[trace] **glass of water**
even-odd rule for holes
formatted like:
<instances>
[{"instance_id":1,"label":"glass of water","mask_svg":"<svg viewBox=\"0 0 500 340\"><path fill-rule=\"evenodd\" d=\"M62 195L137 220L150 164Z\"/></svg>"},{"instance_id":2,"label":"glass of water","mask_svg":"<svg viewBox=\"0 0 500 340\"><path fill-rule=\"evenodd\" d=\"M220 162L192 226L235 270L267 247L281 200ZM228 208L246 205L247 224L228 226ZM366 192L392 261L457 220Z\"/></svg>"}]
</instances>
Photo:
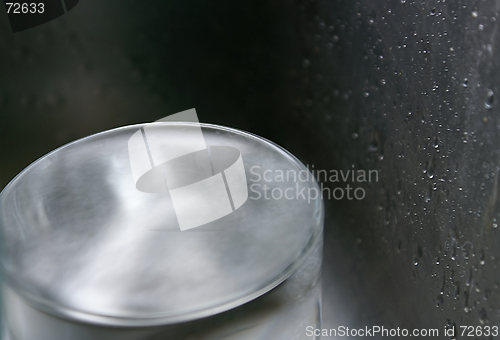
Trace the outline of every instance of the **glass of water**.
<instances>
[{"instance_id":1,"label":"glass of water","mask_svg":"<svg viewBox=\"0 0 500 340\"><path fill-rule=\"evenodd\" d=\"M20 173L0 194L0 225L2 232L2 311L3 339L15 340L152 339L229 339L233 340L308 339L306 327L319 328L321 313L321 270L323 235L323 205L319 186L307 168L283 148L258 136L231 128L205 124L169 122L128 126L96 134L66 145L42 157Z\"/></svg>"}]
</instances>

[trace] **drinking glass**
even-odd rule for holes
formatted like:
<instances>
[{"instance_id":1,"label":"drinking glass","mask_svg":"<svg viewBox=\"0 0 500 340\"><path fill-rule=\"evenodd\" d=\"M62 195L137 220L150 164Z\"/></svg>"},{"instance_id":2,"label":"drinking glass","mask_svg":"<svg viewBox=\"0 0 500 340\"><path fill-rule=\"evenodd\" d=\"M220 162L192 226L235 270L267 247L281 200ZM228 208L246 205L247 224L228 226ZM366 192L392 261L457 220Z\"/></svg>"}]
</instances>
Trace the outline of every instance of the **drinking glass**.
<instances>
[{"instance_id":1,"label":"drinking glass","mask_svg":"<svg viewBox=\"0 0 500 340\"><path fill-rule=\"evenodd\" d=\"M183 122L169 122L126 126L96 134L68 144L44 156L26 168L7 185L0 195L0 226L2 233L2 317L4 340L61 340L224 339L239 340L308 339L306 327L319 328L321 315L321 270L323 235L323 204L319 187L307 167L281 147L261 137L235 129L214 125Z\"/></svg>"}]
</instances>

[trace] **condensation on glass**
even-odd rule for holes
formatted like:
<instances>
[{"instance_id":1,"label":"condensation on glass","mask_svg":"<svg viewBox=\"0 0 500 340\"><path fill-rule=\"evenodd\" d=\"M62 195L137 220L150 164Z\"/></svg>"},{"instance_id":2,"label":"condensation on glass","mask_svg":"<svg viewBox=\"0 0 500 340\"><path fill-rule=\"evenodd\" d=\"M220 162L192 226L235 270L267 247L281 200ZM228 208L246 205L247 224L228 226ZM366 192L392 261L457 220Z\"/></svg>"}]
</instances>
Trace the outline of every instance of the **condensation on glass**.
<instances>
[{"instance_id":1,"label":"condensation on glass","mask_svg":"<svg viewBox=\"0 0 500 340\"><path fill-rule=\"evenodd\" d=\"M217 168L217 154L231 148L238 151L247 186L244 191L249 195L244 202L241 194L234 196L228 211L210 212L220 217L208 223L181 228L179 220L184 203L196 215L198 202L185 193L175 200L173 190L139 190L137 171L134 176L129 141L140 132L146 142L148 137L145 131L154 127L158 136L170 136L194 129L197 125L188 123L156 123L119 128L91 136L69 144L41 158L22 172L5 188L0 197L0 224L3 235L2 241L4 338L13 340L106 339L134 340L139 339L311 339L306 336L306 326L319 327L321 314L321 270L323 235L323 205L318 186L305 166L279 146L249 133L213 125L200 124L212 170L197 182L221 177L228 192L203 189L216 202L235 191L234 174L225 167ZM168 162L159 166L158 175L171 185L182 188L194 177L191 172L199 166L199 158L186 158L168 170ZM185 175L174 185L167 178L170 171ZM153 160L151 146L144 158ZM218 203L211 209L219 209Z\"/></svg>"}]
</instances>

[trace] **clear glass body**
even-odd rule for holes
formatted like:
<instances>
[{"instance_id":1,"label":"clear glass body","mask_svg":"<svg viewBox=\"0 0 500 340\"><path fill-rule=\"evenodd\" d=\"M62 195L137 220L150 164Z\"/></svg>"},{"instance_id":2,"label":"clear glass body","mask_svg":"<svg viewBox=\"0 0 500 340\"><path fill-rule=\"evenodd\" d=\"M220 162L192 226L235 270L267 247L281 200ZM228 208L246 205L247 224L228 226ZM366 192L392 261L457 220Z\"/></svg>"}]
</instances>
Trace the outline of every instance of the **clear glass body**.
<instances>
[{"instance_id":1,"label":"clear glass body","mask_svg":"<svg viewBox=\"0 0 500 340\"><path fill-rule=\"evenodd\" d=\"M13 340L106 339L253 339L311 339L306 334L306 326L319 327L321 315L321 279L323 206L316 183L305 166L282 148L262 138L237 130L211 125L184 123L158 123L120 128L85 138L65 146L45 156L26 169L7 186L0 196L0 225L3 233L2 264L4 268L3 311L4 338ZM203 178L191 169L201 169L205 148L183 160L180 177L172 178L176 170L166 162L159 162L154 143L170 138L185 139L181 146L187 146L200 127L212 169ZM227 191L232 210L206 223L183 231L183 216L178 208L178 188L184 190L183 203L195 213L203 209L200 199L185 194L185 188L193 183L199 187L203 180L212 184L202 193L217 210ZM167 184L163 192L156 182L134 177L129 168L134 167L130 141L136 136L143 137L136 131L142 131L151 163L150 175L160 174ZM244 198L236 180L245 179ZM225 185L219 192L215 181L217 175ZM239 177L234 175L236 161L242 164ZM164 143L159 152L169 149ZM231 156L232 148L239 152Z\"/></svg>"},{"instance_id":2,"label":"clear glass body","mask_svg":"<svg viewBox=\"0 0 500 340\"><path fill-rule=\"evenodd\" d=\"M10 287L4 284L3 290L4 308L8 310L4 324L4 340L92 340L140 340L144 339L153 340L167 339L206 340L218 339L233 340L265 340L269 339L288 340L317 339L306 335L306 327L320 328L321 310L321 277L322 239L318 238L314 251L305 260L302 266L289 278L272 290L253 300L231 310L213 316L171 325L154 327L119 327L121 328L99 326L53 316L30 305Z\"/></svg>"}]
</instances>

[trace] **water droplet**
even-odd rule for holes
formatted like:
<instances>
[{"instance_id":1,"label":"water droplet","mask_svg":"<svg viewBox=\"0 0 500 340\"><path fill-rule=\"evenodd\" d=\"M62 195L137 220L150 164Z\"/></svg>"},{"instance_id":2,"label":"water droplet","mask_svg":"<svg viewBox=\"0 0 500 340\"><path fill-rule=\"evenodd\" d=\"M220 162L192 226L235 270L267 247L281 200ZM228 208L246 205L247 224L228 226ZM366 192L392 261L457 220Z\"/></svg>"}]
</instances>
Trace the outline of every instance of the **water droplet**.
<instances>
[{"instance_id":1,"label":"water droplet","mask_svg":"<svg viewBox=\"0 0 500 340\"><path fill-rule=\"evenodd\" d=\"M471 268L469 275L469 276L466 281L466 286L469 287L470 287L470 286L472 282L472 270Z\"/></svg>"},{"instance_id":2,"label":"water droplet","mask_svg":"<svg viewBox=\"0 0 500 340\"><path fill-rule=\"evenodd\" d=\"M332 38L333 43L334 42L338 42L339 40L339 39L338 35L333 35Z\"/></svg>"},{"instance_id":3,"label":"water droplet","mask_svg":"<svg viewBox=\"0 0 500 340\"><path fill-rule=\"evenodd\" d=\"M474 11L471 13L474 18L477 18L478 16L478 12L476 11Z\"/></svg>"},{"instance_id":4,"label":"water droplet","mask_svg":"<svg viewBox=\"0 0 500 340\"><path fill-rule=\"evenodd\" d=\"M465 313L469 313L470 311L470 307L468 306L469 294L467 291L464 291L464 295L463 293L464 298L463 303L464 311Z\"/></svg>"},{"instance_id":5,"label":"water droplet","mask_svg":"<svg viewBox=\"0 0 500 340\"><path fill-rule=\"evenodd\" d=\"M434 8L433 7L430 13L431 16L435 16L436 12L436 9Z\"/></svg>"},{"instance_id":6,"label":"water droplet","mask_svg":"<svg viewBox=\"0 0 500 340\"><path fill-rule=\"evenodd\" d=\"M385 85L386 84L386 80L385 79L381 79L380 81L381 85Z\"/></svg>"},{"instance_id":7,"label":"water droplet","mask_svg":"<svg viewBox=\"0 0 500 340\"><path fill-rule=\"evenodd\" d=\"M483 325L489 322L485 308L482 308L479 313L479 322Z\"/></svg>"},{"instance_id":8,"label":"water droplet","mask_svg":"<svg viewBox=\"0 0 500 340\"><path fill-rule=\"evenodd\" d=\"M440 295L442 294L438 295L436 306L438 307L442 305L444 303L444 299L442 295Z\"/></svg>"},{"instance_id":9,"label":"water droplet","mask_svg":"<svg viewBox=\"0 0 500 340\"><path fill-rule=\"evenodd\" d=\"M487 94L487 97L485 103L485 108L487 109L491 109L493 105L494 101L494 92L491 90L489 90Z\"/></svg>"},{"instance_id":10,"label":"water droplet","mask_svg":"<svg viewBox=\"0 0 500 340\"><path fill-rule=\"evenodd\" d=\"M368 151L371 152L377 152L378 150L378 142L375 140L374 140L369 144L368 149Z\"/></svg>"},{"instance_id":11,"label":"water droplet","mask_svg":"<svg viewBox=\"0 0 500 340\"><path fill-rule=\"evenodd\" d=\"M358 133L353 133L352 136L353 139L357 139L358 137Z\"/></svg>"},{"instance_id":12,"label":"water droplet","mask_svg":"<svg viewBox=\"0 0 500 340\"><path fill-rule=\"evenodd\" d=\"M425 202L426 203L427 203L431 200L432 196L432 186L430 185L429 184L429 188L425 194L424 198Z\"/></svg>"},{"instance_id":13,"label":"water droplet","mask_svg":"<svg viewBox=\"0 0 500 340\"><path fill-rule=\"evenodd\" d=\"M302 63L302 66L305 68L309 67L311 63L310 62L308 59L304 59Z\"/></svg>"},{"instance_id":14,"label":"water droplet","mask_svg":"<svg viewBox=\"0 0 500 340\"><path fill-rule=\"evenodd\" d=\"M459 298L460 292L460 282L458 281L455 286L454 294L454 298L457 299Z\"/></svg>"},{"instance_id":15,"label":"water droplet","mask_svg":"<svg viewBox=\"0 0 500 340\"><path fill-rule=\"evenodd\" d=\"M482 251L480 260L479 264L482 265L486 264L485 263L485 255L484 251Z\"/></svg>"},{"instance_id":16,"label":"water droplet","mask_svg":"<svg viewBox=\"0 0 500 340\"><path fill-rule=\"evenodd\" d=\"M414 258L413 262L416 267L419 264L420 260L423 255L423 251L420 245L417 248L417 253Z\"/></svg>"},{"instance_id":17,"label":"water droplet","mask_svg":"<svg viewBox=\"0 0 500 340\"><path fill-rule=\"evenodd\" d=\"M369 92L365 92L364 95L365 98L369 97Z\"/></svg>"},{"instance_id":18,"label":"water droplet","mask_svg":"<svg viewBox=\"0 0 500 340\"><path fill-rule=\"evenodd\" d=\"M402 4L406 3L406 0L401 0L401 3L404 3Z\"/></svg>"},{"instance_id":19,"label":"water droplet","mask_svg":"<svg viewBox=\"0 0 500 340\"><path fill-rule=\"evenodd\" d=\"M462 85L465 89L466 88L468 87L468 78L464 78Z\"/></svg>"},{"instance_id":20,"label":"water droplet","mask_svg":"<svg viewBox=\"0 0 500 340\"><path fill-rule=\"evenodd\" d=\"M433 157L431 160L427 162L425 167L423 171L426 175L427 173L428 178L431 179L434 177L434 164L435 162Z\"/></svg>"},{"instance_id":21,"label":"water droplet","mask_svg":"<svg viewBox=\"0 0 500 340\"><path fill-rule=\"evenodd\" d=\"M478 27L479 30L482 31L484 30L484 25L483 24L479 24Z\"/></svg>"}]
</instances>

